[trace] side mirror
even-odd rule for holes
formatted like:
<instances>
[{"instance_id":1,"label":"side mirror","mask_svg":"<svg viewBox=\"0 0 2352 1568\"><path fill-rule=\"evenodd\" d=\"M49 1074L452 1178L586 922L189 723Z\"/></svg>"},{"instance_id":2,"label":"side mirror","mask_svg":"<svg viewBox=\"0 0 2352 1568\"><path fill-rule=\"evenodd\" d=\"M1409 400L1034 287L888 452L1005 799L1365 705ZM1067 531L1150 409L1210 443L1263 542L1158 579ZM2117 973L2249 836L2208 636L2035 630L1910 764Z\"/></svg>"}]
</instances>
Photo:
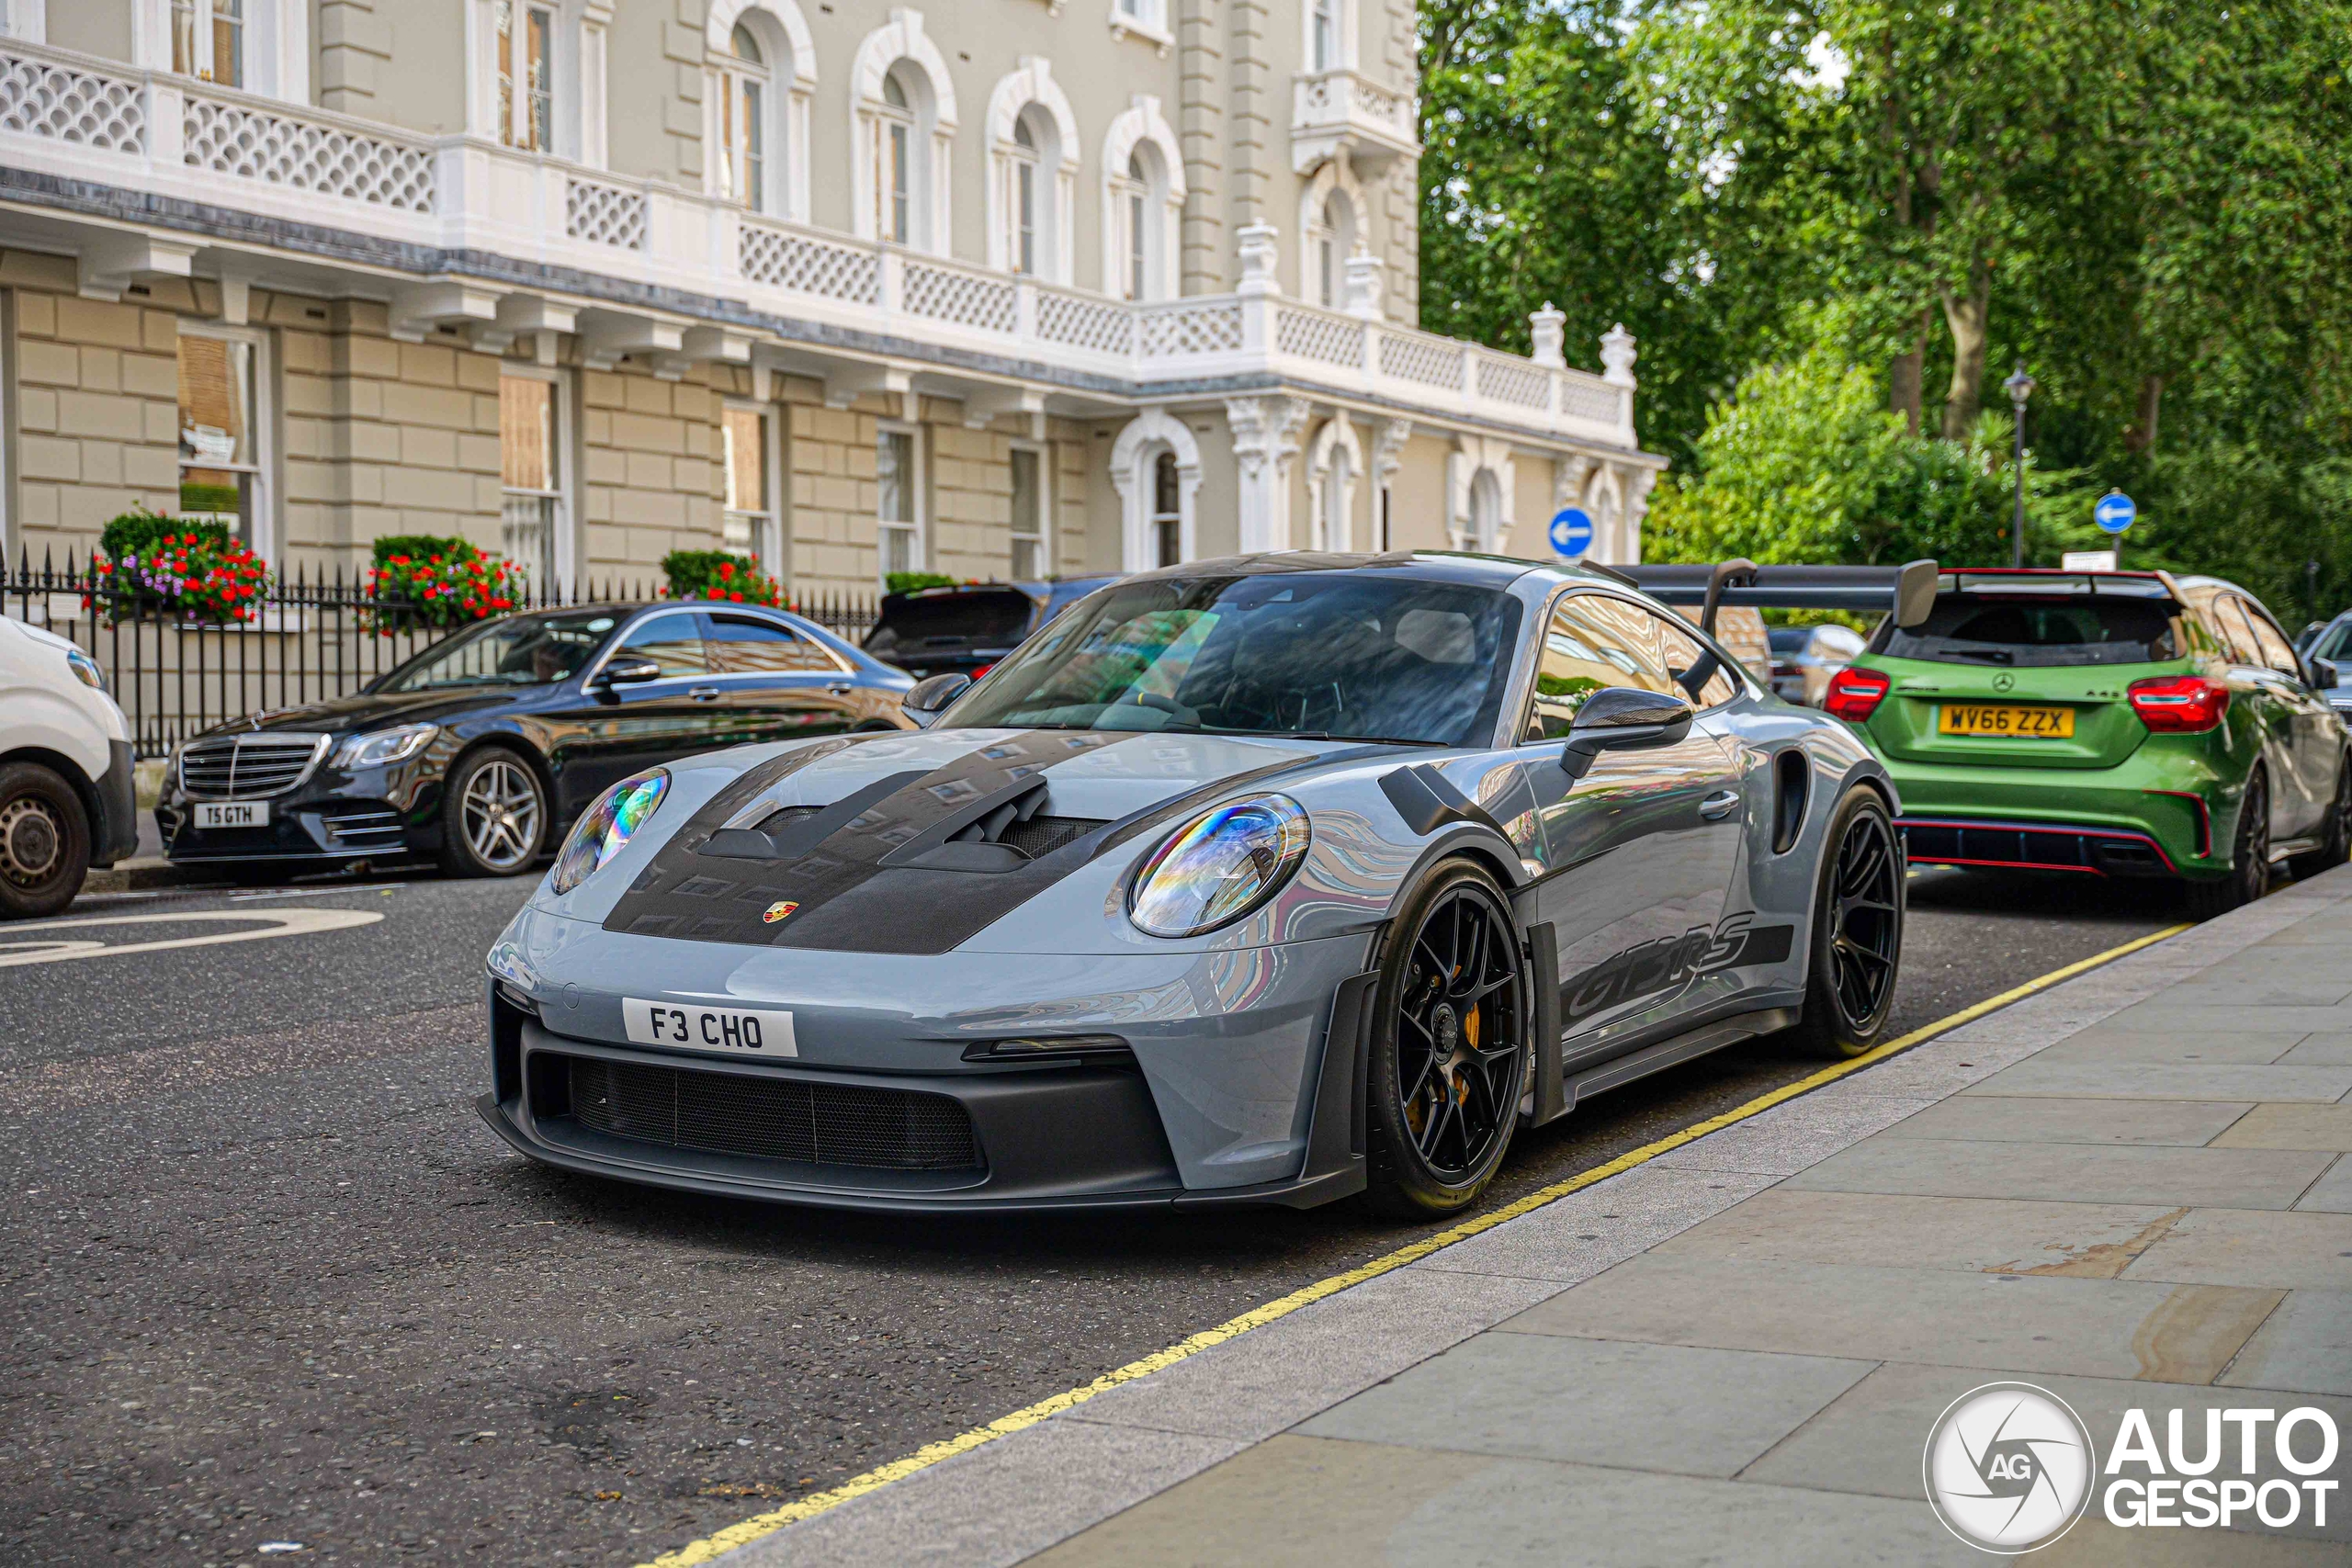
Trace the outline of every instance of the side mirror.
<instances>
[{"instance_id":1,"label":"side mirror","mask_svg":"<svg viewBox=\"0 0 2352 1568\"><path fill-rule=\"evenodd\" d=\"M627 660L607 663L590 682L592 689L604 689L613 686L648 682L661 678L662 671L659 663L649 660Z\"/></svg>"},{"instance_id":2,"label":"side mirror","mask_svg":"<svg viewBox=\"0 0 2352 1568\"><path fill-rule=\"evenodd\" d=\"M2312 684L2315 689L2324 691L2341 684L2341 675L2338 665L2333 660L2323 659L2312 659L2308 660L2311 669Z\"/></svg>"},{"instance_id":3,"label":"side mirror","mask_svg":"<svg viewBox=\"0 0 2352 1568\"><path fill-rule=\"evenodd\" d=\"M1647 749L1673 745L1687 736L1694 715L1690 705L1672 695L1623 687L1605 687L1592 693L1578 709L1561 756L1561 765L1572 780L1582 778L1600 753L1611 750Z\"/></svg>"},{"instance_id":4,"label":"side mirror","mask_svg":"<svg viewBox=\"0 0 2352 1568\"><path fill-rule=\"evenodd\" d=\"M973 684L971 678L962 673L948 673L930 677L916 683L899 699L902 711L920 728L927 728Z\"/></svg>"}]
</instances>

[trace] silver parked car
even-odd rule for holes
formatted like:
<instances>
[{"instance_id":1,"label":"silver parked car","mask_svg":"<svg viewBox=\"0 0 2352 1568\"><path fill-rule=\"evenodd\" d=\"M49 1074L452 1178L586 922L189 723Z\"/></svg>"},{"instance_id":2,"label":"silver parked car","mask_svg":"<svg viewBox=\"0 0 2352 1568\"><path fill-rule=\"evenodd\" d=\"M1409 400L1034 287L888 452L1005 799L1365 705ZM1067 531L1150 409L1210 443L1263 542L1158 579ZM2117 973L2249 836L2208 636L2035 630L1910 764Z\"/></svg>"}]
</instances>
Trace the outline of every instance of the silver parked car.
<instances>
[{"instance_id":1,"label":"silver parked car","mask_svg":"<svg viewBox=\"0 0 2352 1568\"><path fill-rule=\"evenodd\" d=\"M1775 693L1789 701L1817 708L1822 705L1830 680L1864 649L1866 638L1843 625L1826 624L1817 626L1771 628L1768 634L1771 658L1771 684Z\"/></svg>"},{"instance_id":2,"label":"silver parked car","mask_svg":"<svg viewBox=\"0 0 2352 1568\"><path fill-rule=\"evenodd\" d=\"M1792 1028L1828 1055L1866 1051L1886 1027L1901 946L1905 890L1886 772L1844 724L1774 699L1712 639L1616 574L1467 556L1289 554L1185 563L1100 588L1028 639L979 684L943 673L907 694L922 730L751 746L639 772L592 807L489 958L492 1078L480 1112L516 1149L548 1165L677 1188L847 1207L943 1211L1320 1202L1368 1189L1395 1213L1445 1213L1476 1199L1521 1125L1551 1120L1588 1095L1759 1033Z\"/></svg>"}]
</instances>

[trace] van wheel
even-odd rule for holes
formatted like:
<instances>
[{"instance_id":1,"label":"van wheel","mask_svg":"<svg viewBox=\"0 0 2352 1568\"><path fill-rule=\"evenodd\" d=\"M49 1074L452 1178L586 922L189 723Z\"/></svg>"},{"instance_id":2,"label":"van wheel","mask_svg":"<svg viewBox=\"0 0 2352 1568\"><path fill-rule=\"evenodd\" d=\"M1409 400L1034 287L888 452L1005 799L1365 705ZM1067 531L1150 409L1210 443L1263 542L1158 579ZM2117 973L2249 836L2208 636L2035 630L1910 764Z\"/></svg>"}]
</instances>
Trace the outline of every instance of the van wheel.
<instances>
[{"instance_id":1,"label":"van wheel","mask_svg":"<svg viewBox=\"0 0 2352 1568\"><path fill-rule=\"evenodd\" d=\"M1456 1212L1475 1201L1502 1161L1513 1134L1531 1058L1526 968L1509 903L1491 877L1470 861L1442 863L1407 899L1384 938L1367 1078L1368 1177L1372 1201L1384 1212L1399 1218L1424 1219Z\"/></svg>"},{"instance_id":2,"label":"van wheel","mask_svg":"<svg viewBox=\"0 0 2352 1568\"><path fill-rule=\"evenodd\" d=\"M1850 788L1834 811L1827 830L1817 888L1804 1011L1794 1035L1813 1055L1846 1059L1862 1055L1878 1043L1890 1019L1900 960L1905 898L1904 859L1884 802L1874 791L1860 784Z\"/></svg>"},{"instance_id":3,"label":"van wheel","mask_svg":"<svg viewBox=\"0 0 2352 1568\"><path fill-rule=\"evenodd\" d=\"M66 779L47 767L28 762L0 764L0 919L27 919L50 915L66 907L80 891L89 867L91 829L81 799Z\"/></svg>"},{"instance_id":4,"label":"van wheel","mask_svg":"<svg viewBox=\"0 0 2352 1568\"><path fill-rule=\"evenodd\" d=\"M2225 876L2186 883L2185 902L2190 919L2202 922L2259 899L2268 889L2270 841L2267 779L2258 769L2250 776L2240 808L2230 870Z\"/></svg>"}]
</instances>

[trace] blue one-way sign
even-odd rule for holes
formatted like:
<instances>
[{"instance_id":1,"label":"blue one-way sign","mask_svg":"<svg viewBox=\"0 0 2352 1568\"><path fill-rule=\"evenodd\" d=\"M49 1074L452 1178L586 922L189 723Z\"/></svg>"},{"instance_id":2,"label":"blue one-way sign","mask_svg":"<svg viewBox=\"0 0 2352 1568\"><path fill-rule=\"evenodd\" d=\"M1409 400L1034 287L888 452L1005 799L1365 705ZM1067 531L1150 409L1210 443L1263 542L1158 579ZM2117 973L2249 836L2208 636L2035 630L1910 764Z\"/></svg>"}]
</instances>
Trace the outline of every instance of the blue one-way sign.
<instances>
[{"instance_id":1,"label":"blue one-way sign","mask_svg":"<svg viewBox=\"0 0 2352 1568\"><path fill-rule=\"evenodd\" d=\"M2121 535L2132 525L2137 515L2134 502L2119 490L2112 490L2096 502L2094 515L2098 527L2111 535Z\"/></svg>"},{"instance_id":2,"label":"blue one-way sign","mask_svg":"<svg viewBox=\"0 0 2352 1568\"><path fill-rule=\"evenodd\" d=\"M1555 553L1566 558L1578 558L1589 550L1594 537L1594 525L1589 515L1579 508L1566 507L1555 513L1549 526L1549 537Z\"/></svg>"}]
</instances>

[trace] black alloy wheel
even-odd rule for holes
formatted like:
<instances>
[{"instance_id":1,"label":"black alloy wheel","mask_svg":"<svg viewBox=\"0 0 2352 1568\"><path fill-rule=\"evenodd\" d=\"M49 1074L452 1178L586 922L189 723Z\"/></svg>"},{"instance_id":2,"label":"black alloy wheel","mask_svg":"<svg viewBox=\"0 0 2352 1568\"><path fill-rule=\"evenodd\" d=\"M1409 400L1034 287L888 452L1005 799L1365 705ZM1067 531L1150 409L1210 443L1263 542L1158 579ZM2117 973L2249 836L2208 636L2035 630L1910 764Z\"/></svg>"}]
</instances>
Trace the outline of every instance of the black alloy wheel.
<instances>
[{"instance_id":1,"label":"black alloy wheel","mask_svg":"<svg viewBox=\"0 0 2352 1568\"><path fill-rule=\"evenodd\" d=\"M0 919L28 919L51 914L66 907L80 890L87 871L92 839L83 803L71 784L54 771L32 762L0 764Z\"/></svg>"},{"instance_id":2,"label":"black alloy wheel","mask_svg":"<svg viewBox=\"0 0 2352 1568\"><path fill-rule=\"evenodd\" d=\"M1469 862L1446 862L1409 897L1384 939L1368 1090L1370 1179L1374 1203L1393 1214L1416 1218L1455 1212L1475 1201L1500 1163L1516 1125L1530 1058L1525 965L1508 903L1491 877Z\"/></svg>"},{"instance_id":3,"label":"black alloy wheel","mask_svg":"<svg viewBox=\"0 0 2352 1568\"><path fill-rule=\"evenodd\" d=\"M1875 792L1859 784L1849 790L1832 817L1825 845L1804 1012L1798 1033L1817 1053L1846 1059L1863 1055L1877 1044L1889 1021L1899 968L1905 904L1905 863L1885 804Z\"/></svg>"},{"instance_id":4,"label":"black alloy wheel","mask_svg":"<svg viewBox=\"0 0 2352 1568\"><path fill-rule=\"evenodd\" d=\"M2240 807L2229 872L2222 877L2187 882L2184 900L2190 918L2200 922L2257 900L2268 891L2270 835L2267 777L2258 767L2249 777Z\"/></svg>"},{"instance_id":5,"label":"black alloy wheel","mask_svg":"<svg viewBox=\"0 0 2352 1568\"><path fill-rule=\"evenodd\" d=\"M2290 869L2297 879L2307 879L2346 863L2352 856L2352 760L2340 764L2335 794L2321 826L2320 847L2290 859Z\"/></svg>"}]
</instances>

